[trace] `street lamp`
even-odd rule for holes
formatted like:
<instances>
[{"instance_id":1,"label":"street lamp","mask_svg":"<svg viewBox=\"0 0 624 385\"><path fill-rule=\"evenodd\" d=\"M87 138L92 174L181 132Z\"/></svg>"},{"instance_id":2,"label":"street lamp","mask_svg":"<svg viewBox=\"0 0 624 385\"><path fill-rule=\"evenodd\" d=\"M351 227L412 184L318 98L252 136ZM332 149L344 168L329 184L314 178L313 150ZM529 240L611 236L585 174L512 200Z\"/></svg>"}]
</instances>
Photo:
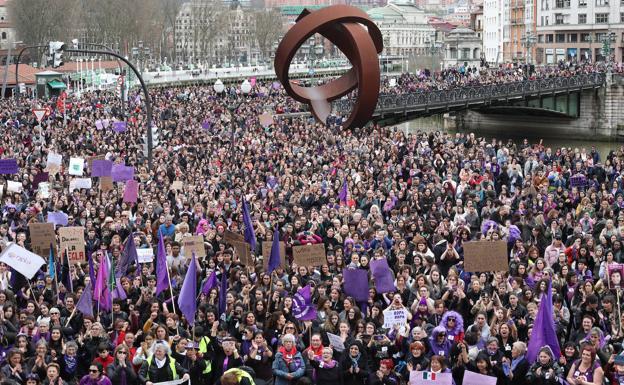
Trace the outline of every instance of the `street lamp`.
<instances>
[{"instance_id":1,"label":"street lamp","mask_svg":"<svg viewBox=\"0 0 624 385\"><path fill-rule=\"evenodd\" d=\"M225 87L223 83L220 79L217 79L213 86L214 91L218 94L220 94L224 92Z\"/></svg>"},{"instance_id":2,"label":"street lamp","mask_svg":"<svg viewBox=\"0 0 624 385\"><path fill-rule=\"evenodd\" d=\"M252 88L251 84L246 78L241 85L241 90L244 95L246 95L250 93Z\"/></svg>"},{"instance_id":3,"label":"street lamp","mask_svg":"<svg viewBox=\"0 0 624 385\"><path fill-rule=\"evenodd\" d=\"M531 48L535 45L537 41L537 37L534 35L532 31L528 31L526 35L522 37L521 41L526 48L527 50L527 54L525 57L525 64L531 64L532 62L532 52Z\"/></svg>"}]
</instances>

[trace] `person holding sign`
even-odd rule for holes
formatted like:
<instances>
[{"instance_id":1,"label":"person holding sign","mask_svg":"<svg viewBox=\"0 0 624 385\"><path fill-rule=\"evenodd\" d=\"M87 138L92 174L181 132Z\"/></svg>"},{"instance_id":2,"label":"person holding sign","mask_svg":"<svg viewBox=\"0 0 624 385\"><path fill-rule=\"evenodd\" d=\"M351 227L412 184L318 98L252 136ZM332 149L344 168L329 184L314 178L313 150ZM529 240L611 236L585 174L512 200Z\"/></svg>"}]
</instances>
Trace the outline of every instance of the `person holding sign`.
<instances>
[{"instance_id":1,"label":"person holding sign","mask_svg":"<svg viewBox=\"0 0 624 385\"><path fill-rule=\"evenodd\" d=\"M147 359L142 365L139 371L139 379L142 385L152 385L156 383L177 380L179 379L188 380L189 376L185 369L169 355L167 353L169 348L163 343L157 343L154 349L154 354Z\"/></svg>"}]
</instances>

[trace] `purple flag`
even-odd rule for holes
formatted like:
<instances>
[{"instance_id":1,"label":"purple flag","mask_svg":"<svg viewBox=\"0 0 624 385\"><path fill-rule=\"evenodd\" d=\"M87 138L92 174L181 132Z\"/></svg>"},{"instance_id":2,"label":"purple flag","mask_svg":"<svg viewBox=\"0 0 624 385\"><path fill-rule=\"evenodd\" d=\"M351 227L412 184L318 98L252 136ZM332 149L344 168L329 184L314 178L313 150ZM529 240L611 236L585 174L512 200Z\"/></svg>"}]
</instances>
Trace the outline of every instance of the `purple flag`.
<instances>
[{"instance_id":1,"label":"purple flag","mask_svg":"<svg viewBox=\"0 0 624 385\"><path fill-rule=\"evenodd\" d=\"M117 121L113 122L113 130L118 133L124 132L127 131L127 123L124 121Z\"/></svg>"},{"instance_id":2,"label":"purple flag","mask_svg":"<svg viewBox=\"0 0 624 385\"><path fill-rule=\"evenodd\" d=\"M138 192L139 186L137 181L132 179L127 181L125 185L123 197L123 201L126 202L136 203L138 198Z\"/></svg>"},{"instance_id":3,"label":"purple flag","mask_svg":"<svg viewBox=\"0 0 624 385\"><path fill-rule=\"evenodd\" d=\"M123 300L127 299L127 294L123 288L121 284L121 278L117 277L113 279L115 279L115 286L112 293L112 299L118 299Z\"/></svg>"},{"instance_id":4,"label":"purple flag","mask_svg":"<svg viewBox=\"0 0 624 385\"><path fill-rule=\"evenodd\" d=\"M128 237L124 246L124 250L116 267L116 277L120 278L126 275L129 267L134 262L138 267L138 257L135 243L133 238L133 234L130 234Z\"/></svg>"},{"instance_id":5,"label":"purple flag","mask_svg":"<svg viewBox=\"0 0 624 385\"><path fill-rule=\"evenodd\" d=\"M112 166L113 168L113 162L108 160L101 160L97 159L93 160L92 164L91 177L104 177L111 176Z\"/></svg>"},{"instance_id":6,"label":"purple flag","mask_svg":"<svg viewBox=\"0 0 624 385\"><path fill-rule=\"evenodd\" d=\"M96 129L101 130L103 127L102 121L100 120L96 120L95 123Z\"/></svg>"},{"instance_id":7,"label":"purple flag","mask_svg":"<svg viewBox=\"0 0 624 385\"><path fill-rule=\"evenodd\" d=\"M94 316L93 311L92 288L91 283L87 283L86 287L84 288L83 292L76 305L77 310L78 310L85 316L92 317Z\"/></svg>"},{"instance_id":8,"label":"purple flag","mask_svg":"<svg viewBox=\"0 0 624 385\"><path fill-rule=\"evenodd\" d=\"M271 274L280 264L281 260L280 256L280 252L279 233L278 228L276 225L273 235L273 239L272 244L271 251L268 263L268 273Z\"/></svg>"},{"instance_id":9,"label":"purple flag","mask_svg":"<svg viewBox=\"0 0 624 385\"><path fill-rule=\"evenodd\" d=\"M108 128L109 126L110 121L108 119L104 119L103 121L102 119L102 124L104 128Z\"/></svg>"},{"instance_id":10,"label":"purple flag","mask_svg":"<svg viewBox=\"0 0 624 385\"><path fill-rule=\"evenodd\" d=\"M300 288L297 292L293 297L292 312L294 317L298 320L313 320L317 318L317 313L316 309L312 303L311 294L311 290L310 285Z\"/></svg>"},{"instance_id":11,"label":"purple flag","mask_svg":"<svg viewBox=\"0 0 624 385\"><path fill-rule=\"evenodd\" d=\"M108 270L108 261L106 257L102 260L101 260L99 265L93 296L95 301L99 302L99 306L103 309L108 311L111 310L111 298L109 290L107 286L107 281L109 273Z\"/></svg>"},{"instance_id":12,"label":"purple flag","mask_svg":"<svg viewBox=\"0 0 624 385\"><path fill-rule=\"evenodd\" d=\"M388 265L387 260L385 259L370 260L370 268L375 284L378 293L384 293L395 292L396 288L394 284L394 277L392 272Z\"/></svg>"},{"instance_id":13,"label":"purple flag","mask_svg":"<svg viewBox=\"0 0 624 385\"><path fill-rule=\"evenodd\" d=\"M203 120L205 121L202 121L201 125L202 129L207 130L209 130L211 127L211 125L209 121L207 120Z\"/></svg>"},{"instance_id":14,"label":"purple flag","mask_svg":"<svg viewBox=\"0 0 624 385\"><path fill-rule=\"evenodd\" d=\"M159 230L159 240L157 252L157 259L156 274L157 278L156 295L157 295L169 288L168 268L167 265L166 251L163 238L161 233Z\"/></svg>"},{"instance_id":15,"label":"purple flag","mask_svg":"<svg viewBox=\"0 0 624 385\"><path fill-rule=\"evenodd\" d=\"M111 175L114 182L124 182L133 179L134 175L134 166L126 166L122 164L113 164L111 171Z\"/></svg>"},{"instance_id":16,"label":"purple flag","mask_svg":"<svg viewBox=\"0 0 624 385\"><path fill-rule=\"evenodd\" d=\"M339 194L339 200L342 204L343 202L345 203L347 202L348 192L347 180L345 176L341 190Z\"/></svg>"},{"instance_id":17,"label":"purple flag","mask_svg":"<svg viewBox=\"0 0 624 385\"><path fill-rule=\"evenodd\" d=\"M560 357L560 349L556 332L553 314L552 294L551 283L549 280L547 292L542 296L539 309L533 327L533 332L528 343L527 352L527 359L531 364L536 361L540 349L545 346L549 346L555 357Z\"/></svg>"},{"instance_id":18,"label":"purple flag","mask_svg":"<svg viewBox=\"0 0 624 385\"><path fill-rule=\"evenodd\" d=\"M281 86L282 85L278 82L276 81L272 83L272 88L275 90L279 89Z\"/></svg>"},{"instance_id":19,"label":"purple flag","mask_svg":"<svg viewBox=\"0 0 624 385\"><path fill-rule=\"evenodd\" d=\"M194 325L194 323L197 305L196 299L197 285L197 270L195 254L193 253L189 268L188 268L178 299L178 305L180 310L184 315L190 326Z\"/></svg>"},{"instance_id":20,"label":"purple flag","mask_svg":"<svg viewBox=\"0 0 624 385\"><path fill-rule=\"evenodd\" d=\"M68 215L63 212L59 211L57 212L49 212L47 216L47 223L52 223L56 226L67 226L68 224Z\"/></svg>"},{"instance_id":21,"label":"purple flag","mask_svg":"<svg viewBox=\"0 0 624 385\"><path fill-rule=\"evenodd\" d=\"M47 172L40 172L33 177L33 190L37 190L40 183L45 182L47 182L49 179L49 173Z\"/></svg>"},{"instance_id":22,"label":"purple flag","mask_svg":"<svg viewBox=\"0 0 624 385\"><path fill-rule=\"evenodd\" d=\"M228 288L227 272L224 269L220 280L219 297L219 314L222 315L226 312L226 296Z\"/></svg>"},{"instance_id":23,"label":"purple flag","mask_svg":"<svg viewBox=\"0 0 624 385\"><path fill-rule=\"evenodd\" d=\"M243 207L243 220L245 228L244 233L244 237L245 241L249 243L251 251L255 253L256 245L256 237L246 200L243 197L242 201Z\"/></svg>"},{"instance_id":24,"label":"purple flag","mask_svg":"<svg viewBox=\"0 0 624 385\"><path fill-rule=\"evenodd\" d=\"M202 289L202 294L207 295L209 294L210 290L217 286L216 273L216 271L213 271L209 277L207 279Z\"/></svg>"},{"instance_id":25,"label":"purple flag","mask_svg":"<svg viewBox=\"0 0 624 385\"><path fill-rule=\"evenodd\" d=\"M14 174L18 173L18 167L16 159L0 159L0 174Z\"/></svg>"},{"instance_id":26,"label":"purple flag","mask_svg":"<svg viewBox=\"0 0 624 385\"><path fill-rule=\"evenodd\" d=\"M354 298L356 302L367 301L369 296L368 290L369 286L368 281L368 272L363 269L355 269L345 268L343 270L344 286L344 290L345 294Z\"/></svg>"}]
</instances>

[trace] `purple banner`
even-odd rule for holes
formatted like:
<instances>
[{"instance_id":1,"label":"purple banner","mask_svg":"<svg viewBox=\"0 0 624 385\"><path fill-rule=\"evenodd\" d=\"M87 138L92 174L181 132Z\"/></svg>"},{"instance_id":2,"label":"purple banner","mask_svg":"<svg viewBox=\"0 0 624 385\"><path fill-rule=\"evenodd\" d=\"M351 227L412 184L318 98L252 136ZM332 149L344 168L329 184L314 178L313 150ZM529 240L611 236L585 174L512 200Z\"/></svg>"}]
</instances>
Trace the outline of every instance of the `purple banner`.
<instances>
[{"instance_id":1,"label":"purple banner","mask_svg":"<svg viewBox=\"0 0 624 385\"><path fill-rule=\"evenodd\" d=\"M126 202L136 203L138 198L138 189L139 187L138 182L132 179L133 180L128 180L125 185L123 197L123 201Z\"/></svg>"},{"instance_id":2,"label":"purple banner","mask_svg":"<svg viewBox=\"0 0 624 385\"><path fill-rule=\"evenodd\" d=\"M351 269L347 268L343 269L344 287L344 291L346 295L354 298L356 302L360 302L367 301L369 296L368 289L369 289L368 278L368 274L367 270L361 269Z\"/></svg>"},{"instance_id":3,"label":"purple banner","mask_svg":"<svg viewBox=\"0 0 624 385\"><path fill-rule=\"evenodd\" d=\"M395 292L396 288L394 284L394 277L392 272L388 265L387 261L384 257L383 259L373 260L370 261L370 268L375 284L378 293L384 293Z\"/></svg>"},{"instance_id":4,"label":"purple banner","mask_svg":"<svg viewBox=\"0 0 624 385\"><path fill-rule=\"evenodd\" d=\"M49 212L47 216L47 223L52 223L56 226L67 226L68 222L68 215L63 212L59 211L60 212Z\"/></svg>"},{"instance_id":5,"label":"purple banner","mask_svg":"<svg viewBox=\"0 0 624 385\"><path fill-rule=\"evenodd\" d=\"M113 130L118 133L124 132L127 131L127 123L124 121L115 121L113 124Z\"/></svg>"},{"instance_id":6,"label":"purple banner","mask_svg":"<svg viewBox=\"0 0 624 385\"><path fill-rule=\"evenodd\" d=\"M96 129L101 130L103 127L102 121L100 120L96 120L95 123Z\"/></svg>"},{"instance_id":7,"label":"purple banner","mask_svg":"<svg viewBox=\"0 0 624 385\"><path fill-rule=\"evenodd\" d=\"M134 166L126 166L122 164L114 164L111 171L111 175L114 182L124 182L133 179L134 175Z\"/></svg>"},{"instance_id":8,"label":"purple banner","mask_svg":"<svg viewBox=\"0 0 624 385\"><path fill-rule=\"evenodd\" d=\"M108 160L101 160L97 159L93 160L92 164L91 177L106 177L111 176L112 166L113 168L113 162Z\"/></svg>"},{"instance_id":9,"label":"purple banner","mask_svg":"<svg viewBox=\"0 0 624 385\"><path fill-rule=\"evenodd\" d=\"M14 174L18 173L18 167L16 159L0 159L0 174Z\"/></svg>"}]
</instances>

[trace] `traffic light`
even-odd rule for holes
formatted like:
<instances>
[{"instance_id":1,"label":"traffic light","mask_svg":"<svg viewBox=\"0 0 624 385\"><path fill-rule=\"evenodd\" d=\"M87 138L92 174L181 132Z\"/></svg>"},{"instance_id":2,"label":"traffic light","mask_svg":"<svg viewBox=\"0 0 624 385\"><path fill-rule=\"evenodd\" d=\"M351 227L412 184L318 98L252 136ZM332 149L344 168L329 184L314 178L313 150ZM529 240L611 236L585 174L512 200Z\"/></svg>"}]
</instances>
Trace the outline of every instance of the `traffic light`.
<instances>
[{"instance_id":1,"label":"traffic light","mask_svg":"<svg viewBox=\"0 0 624 385\"><path fill-rule=\"evenodd\" d=\"M54 41L49 43L49 58L48 56L49 63L53 68L57 68L63 65L63 55L65 48L65 43L58 41Z\"/></svg>"}]
</instances>

